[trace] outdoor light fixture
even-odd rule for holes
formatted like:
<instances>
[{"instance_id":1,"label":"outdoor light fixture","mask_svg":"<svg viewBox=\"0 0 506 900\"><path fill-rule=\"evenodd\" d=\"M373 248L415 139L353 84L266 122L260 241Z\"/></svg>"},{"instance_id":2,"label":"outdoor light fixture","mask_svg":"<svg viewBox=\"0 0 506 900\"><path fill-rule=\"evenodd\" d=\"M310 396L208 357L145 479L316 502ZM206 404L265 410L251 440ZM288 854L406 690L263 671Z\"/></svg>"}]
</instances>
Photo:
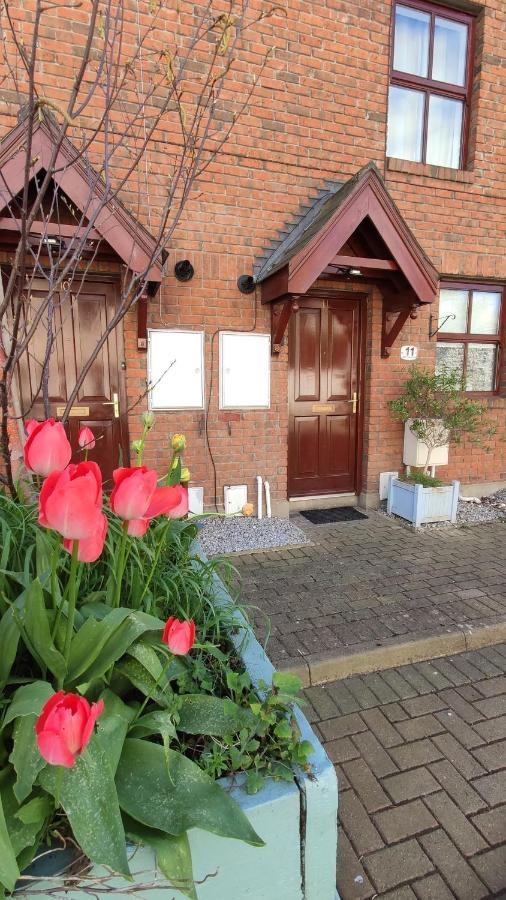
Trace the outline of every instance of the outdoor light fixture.
<instances>
[{"instance_id":1,"label":"outdoor light fixture","mask_svg":"<svg viewBox=\"0 0 506 900\"><path fill-rule=\"evenodd\" d=\"M360 276L362 273L360 269L358 268L350 268L348 273L349 275Z\"/></svg>"},{"instance_id":2,"label":"outdoor light fixture","mask_svg":"<svg viewBox=\"0 0 506 900\"><path fill-rule=\"evenodd\" d=\"M237 282L237 286L240 292L244 294L251 294L255 289L255 281L253 277L249 275L243 275L238 278Z\"/></svg>"},{"instance_id":3,"label":"outdoor light fixture","mask_svg":"<svg viewBox=\"0 0 506 900\"><path fill-rule=\"evenodd\" d=\"M194 268L189 260L181 260L176 263L174 269L174 273L177 280L181 282L185 282L189 281L193 278L194 274Z\"/></svg>"}]
</instances>

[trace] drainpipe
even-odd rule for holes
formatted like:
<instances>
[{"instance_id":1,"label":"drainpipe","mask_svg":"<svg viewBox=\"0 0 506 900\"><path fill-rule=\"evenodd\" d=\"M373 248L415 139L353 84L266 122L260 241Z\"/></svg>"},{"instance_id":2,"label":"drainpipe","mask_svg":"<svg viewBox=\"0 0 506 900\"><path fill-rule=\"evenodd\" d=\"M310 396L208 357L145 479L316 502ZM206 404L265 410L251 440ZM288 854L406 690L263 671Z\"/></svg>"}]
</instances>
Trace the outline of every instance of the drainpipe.
<instances>
[{"instance_id":1,"label":"drainpipe","mask_svg":"<svg viewBox=\"0 0 506 900\"><path fill-rule=\"evenodd\" d=\"M262 476L256 476L257 484L257 516L260 521L263 517L262 502Z\"/></svg>"},{"instance_id":2,"label":"drainpipe","mask_svg":"<svg viewBox=\"0 0 506 900\"><path fill-rule=\"evenodd\" d=\"M264 483L265 489L266 511L267 518L271 518L271 508L270 487L269 482L265 481Z\"/></svg>"}]
</instances>

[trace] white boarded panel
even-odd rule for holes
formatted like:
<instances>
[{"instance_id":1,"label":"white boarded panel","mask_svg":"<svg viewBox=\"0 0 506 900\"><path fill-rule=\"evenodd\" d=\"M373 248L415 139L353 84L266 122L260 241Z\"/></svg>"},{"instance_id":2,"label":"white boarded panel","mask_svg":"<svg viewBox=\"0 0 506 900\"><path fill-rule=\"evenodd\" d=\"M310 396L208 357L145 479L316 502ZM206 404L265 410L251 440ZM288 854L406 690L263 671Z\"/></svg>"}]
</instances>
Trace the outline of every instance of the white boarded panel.
<instances>
[{"instance_id":1,"label":"white boarded panel","mask_svg":"<svg viewBox=\"0 0 506 900\"><path fill-rule=\"evenodd\" d=\"M269 334L220 332L220 409L245 408L270 408L270 338Z\"/></svg>"},{"instance_id":2,"label":"white boarded panel","mask_svg":"<svg viewBox=\"0 0 506 900\"><path fill-rule=\"evenodd\" d=\"M203 360L204 336L202 332L176 330L163 330L153 329L148 331L148 377L151 388L150 395L150 410L171 409L202 409L204 405L203 378Z\"/></svg>"}]
</instances>

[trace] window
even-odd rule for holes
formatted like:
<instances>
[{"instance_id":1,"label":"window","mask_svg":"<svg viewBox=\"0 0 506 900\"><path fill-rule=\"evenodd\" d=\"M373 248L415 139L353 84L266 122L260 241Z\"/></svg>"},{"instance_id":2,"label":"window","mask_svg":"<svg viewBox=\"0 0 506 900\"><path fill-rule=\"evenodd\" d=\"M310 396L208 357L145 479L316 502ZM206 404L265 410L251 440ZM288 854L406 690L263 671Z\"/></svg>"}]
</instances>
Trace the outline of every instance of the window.
<instances>
[{"instance_id":1,"label":"window","mask_svg":"<svg viewBox=\"0 0 506 900\"><path fill-rule=\"evenodd\" d=\"M467 13L451 10L418 0L395 3L394 16L394 32L387 135L387 156L461 169L465 164L465 148L471 84L471 58L473 38L473 17Z\"/></svg>"},{"instance_id":2,"label":"window","mask_svg":"<svg viewBox=\"0 0 506 900\"><path fill-rule=\"evenodd\" d=\"M436 371L441 373L444 369L458 372L465 377L467 392L491 392L496 391L501 347L502 290L492 286L465 286L451 285L440 289L438 341L436 355Z\"/></svg>"}]
</instances>

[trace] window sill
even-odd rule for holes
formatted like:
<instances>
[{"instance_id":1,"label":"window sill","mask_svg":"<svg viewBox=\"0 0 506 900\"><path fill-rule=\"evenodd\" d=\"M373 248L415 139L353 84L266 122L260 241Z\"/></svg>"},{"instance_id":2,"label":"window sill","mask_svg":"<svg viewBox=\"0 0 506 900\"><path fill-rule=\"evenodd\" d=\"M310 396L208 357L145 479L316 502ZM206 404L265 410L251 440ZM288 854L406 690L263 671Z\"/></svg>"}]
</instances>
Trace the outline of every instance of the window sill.
<instances>
[{"instance_id":1,"label":"window sill","mask_svg":"<svg viewBox=\"0 0 506 900\"><path fill-rule=\"evenodd\" d=\"M427 177L462 183L472 183L474 179L474 172L467 170L463 170L450 168L395 158L388 156L386 162L388 171L393 171L423 177Z\"/></svg>"}]
</instances>

